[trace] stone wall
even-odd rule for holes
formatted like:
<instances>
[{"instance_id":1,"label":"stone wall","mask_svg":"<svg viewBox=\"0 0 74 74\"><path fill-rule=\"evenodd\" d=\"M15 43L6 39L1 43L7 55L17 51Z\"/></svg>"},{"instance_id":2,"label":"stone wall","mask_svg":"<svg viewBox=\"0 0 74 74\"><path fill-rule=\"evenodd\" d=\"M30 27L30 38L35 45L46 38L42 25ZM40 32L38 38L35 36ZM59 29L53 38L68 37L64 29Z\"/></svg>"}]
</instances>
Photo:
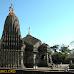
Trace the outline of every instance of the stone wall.
<instances>
[{"instance_id":1,"label":"stone wall","mask_svg":"<svg viewBox=\"0 0 74 74\"><path fill-rule=\"evenodd\" d=\"M20 68L21 66L21 51L17 50L9 50L7 49L3 50L5 49L1 50L0 48L0 67L3 68L8 68L6 67L11 68Z\"/></svg>"}]
</instances>

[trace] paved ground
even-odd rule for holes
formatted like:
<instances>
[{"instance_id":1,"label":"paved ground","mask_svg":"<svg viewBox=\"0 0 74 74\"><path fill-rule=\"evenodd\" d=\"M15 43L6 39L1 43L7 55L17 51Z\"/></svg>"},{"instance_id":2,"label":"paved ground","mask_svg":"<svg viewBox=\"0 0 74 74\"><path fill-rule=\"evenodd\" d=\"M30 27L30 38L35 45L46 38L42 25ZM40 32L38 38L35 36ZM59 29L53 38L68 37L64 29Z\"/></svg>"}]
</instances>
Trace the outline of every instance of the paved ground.
<instances>
[{"instance_id":1,"label":"paved ground","mask_svg":"<svg viewBox=\"0 0 74 74\"><path fill-rule=\"evenodd\" d=\"M69 66L69 64L63 64L60 66L59 64L58 67L54 67L52 70L50 67L38 67L37 69L29 68L25 68L24 71L38 71L51 72L64 72L64 68L67 66ZM74 69L70 69L68 70L73 70L74 72Z\"/></svg>"},{"instance_id":2,"label":"paved ground","mask_svg":"<svg viewBox=\"0 0 74 74\"><path fill-rule=\"evenodd\" d=\"M52 69L49 67L39 67L36 69L35 70L65 70L63 69L67 66L69 66L69 64L63 64L60 66L59 64L58 67L55 67ZM33 68L25 68L25 70L34 70Z\"/></svg>"},{"instance_id":3,"label":"paved ground","mask_svg":"<svg viewBox=\"0 0 74 74\"><path fill-rule=\"evenodd\" d=\"M58 67L53 66L55 67L52 69L49 67L38 67L37 69L31 68L24 68L23 70L26 71L36 71L49 72L64 72L64 68L67 66L69 66L69 64L63 64L60 66L59 64ZM13 69L16 70L21 70L23 69L18 68L20 69ZM73 70L74 73L74 69L70 69L68 70Z\"/></svg>"}]
</instances>

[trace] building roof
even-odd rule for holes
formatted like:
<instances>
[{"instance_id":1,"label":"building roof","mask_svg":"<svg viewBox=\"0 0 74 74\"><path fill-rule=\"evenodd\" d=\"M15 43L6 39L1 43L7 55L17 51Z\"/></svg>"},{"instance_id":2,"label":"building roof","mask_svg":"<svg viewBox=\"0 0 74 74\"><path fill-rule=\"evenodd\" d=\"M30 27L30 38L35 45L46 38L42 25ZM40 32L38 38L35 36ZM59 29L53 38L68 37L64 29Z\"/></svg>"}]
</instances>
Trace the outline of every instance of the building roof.
<instances>
[{"instance_id":1,"label":"building roof","mask_svg":"<svg viewBox=\"0 0 74 74\"><path fill-rule=\"evenodd\" d=\"M33 46L34 45L39 41L42 42L40 40L28 34L27 36L23 38L23 40L24 42L29 44Z\"/></svg>"},{"instance_id":2,"label":"building roof","mask_svg":"<svg viewBox=\"0 0 74 74\"><path fill-rule=\"evenodd\" d=\"M50 51L50 48L48 44L44 43L39 47L38 51L42 51L40 52L45 51L47 52Z\"/></svg>"},{"instance_id":3,"label":"building roof","mask_svg":"<svg viewBox=\"0 0 74 74\"><path fill-rule=\"evenodd\" d=\"M41 45L47 47L49 45L45 43L44 43Z\"/></svg>"},{"instance_id":4,"label":"building roof","mask_svg":"<svg viewBox=\"0 0 74 74\"><path fill-rule=\"evenodd\" d=\"M44 43L38 48L42 48L40 49L44 48L47 48L48 45Z\"/></svg>"}]
</instances>

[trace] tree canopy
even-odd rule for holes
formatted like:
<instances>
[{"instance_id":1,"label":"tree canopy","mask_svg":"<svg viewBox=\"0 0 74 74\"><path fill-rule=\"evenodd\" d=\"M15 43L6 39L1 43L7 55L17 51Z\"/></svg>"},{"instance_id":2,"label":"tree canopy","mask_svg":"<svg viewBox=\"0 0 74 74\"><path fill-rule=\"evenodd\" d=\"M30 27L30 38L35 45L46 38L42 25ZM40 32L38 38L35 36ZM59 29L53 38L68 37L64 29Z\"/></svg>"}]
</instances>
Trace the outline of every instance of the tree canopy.
<instances>
[{"instance_id":1,"label":"tree canopy","mask_svg":"<svg viewBox=\"0 0 74 74\"><path fill-rule=\"evenodd\" d=\"M50 48L55 52L57 52L59 45L55 45Z\"/></svg>"},{"instance_id":2,"label":"tree canopy","mask_svg":"<svg viewBox=\"0 0 74 74\"><path fill-rule=\"evenodd\" d=\"M68 57L72 50L69 49L69 46L62 44L64 45L59 46L61 45L55 45L50 48L54 51L54 52L52 56L53 63L58 64L62 62L66 62L68 58ZM70 55L73 56L73 54ZM58 51L57 52L57 50L58 50Z\"/></svg>"},{"instance_id":3,"label":"tree canopy","mask_svg":"<svg viewBox=\"0 0 74 74\"><path fill-rule=\"evenodd\" d=\"M62 47L58 50L61 51L63 53L70 53L71 51L69 48L69 46L62 45L64 46L60 46Z\"/></svg>"},{"instance_id":4,"label":"tree canopy","mask_svg":"<svg viewBox=\"0 0 74 74\"><path fill-rule=\"evenodd\" d=\"M68 56L68 54L66 53L64 54L60 52L56 52L52 55L52 59L53 63L57 64L61 64L59 63L66 61Z\"/></svg>"}]
</instances>

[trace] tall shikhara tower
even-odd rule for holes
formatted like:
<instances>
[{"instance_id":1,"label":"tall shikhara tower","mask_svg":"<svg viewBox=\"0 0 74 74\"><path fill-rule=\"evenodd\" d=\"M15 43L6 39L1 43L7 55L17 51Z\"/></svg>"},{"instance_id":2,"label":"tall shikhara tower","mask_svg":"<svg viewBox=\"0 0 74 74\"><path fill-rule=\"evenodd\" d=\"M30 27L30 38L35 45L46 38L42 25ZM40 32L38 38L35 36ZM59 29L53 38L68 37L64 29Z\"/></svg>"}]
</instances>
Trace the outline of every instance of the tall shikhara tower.
<instances>
[{"instance_id":1,"label":"tall shikhara tower","mask_svg":"<svg viewBox=\"0 0 74 74\"><path fill-rule=\"evenodd\" d=\"M4 68L4 67L7 68L13 68L24 67L23 64L23 53L25 48L25 44L24 46L21 36L19 22L18 18L14 12L13 13L12 3L10 9L11 7L11 10L5 21L4 28L1 40L1 44L0 55L0 63L1 65L0 66Z\"/></svg>"},{"instance_id":2,"label":"tall shikhara tower","mask_svg":"<svg viewBox=\"0 0 74 74\"><path fill-rule=\"evenodd\" d=\"M20 50L21 49L21 45L22 43L20 30L19 23L18 19L15 13L11 12L10 12L6 19L4 26L4 28L2 38L2 49L7 49Z\"/></svg>"}]
</instances>

